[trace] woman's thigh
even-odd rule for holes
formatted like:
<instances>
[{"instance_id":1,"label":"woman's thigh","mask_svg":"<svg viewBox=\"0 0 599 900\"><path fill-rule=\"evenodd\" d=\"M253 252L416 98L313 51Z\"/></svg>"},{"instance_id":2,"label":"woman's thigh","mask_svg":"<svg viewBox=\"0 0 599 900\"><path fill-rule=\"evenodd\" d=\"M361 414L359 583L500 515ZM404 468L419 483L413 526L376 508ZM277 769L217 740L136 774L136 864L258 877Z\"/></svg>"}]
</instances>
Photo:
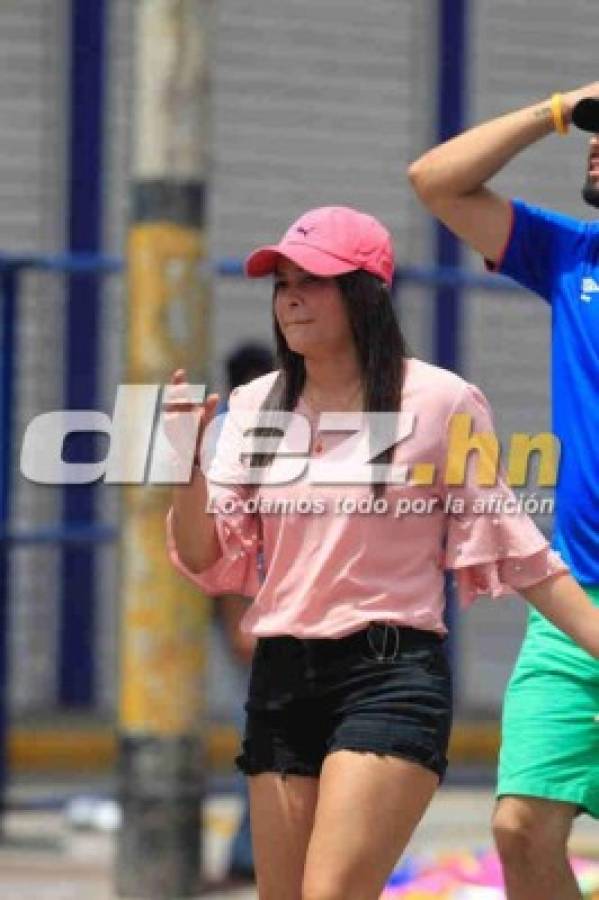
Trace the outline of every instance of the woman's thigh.
<instances>
[{"instance_id":1,"label":"woman's thigh","mask_svg":"<svg viewBox=\"0 0 599 900\"><path fill-rule=\"evenodd\" d=\"M416 763L394 756L344 750L340 750L327 755L322 769L314 824L306 858L303 900L322 897L350 900L376 900L431 800L439 782L439 777L432 771Z\"/></svg>"},{"instance_id":2,"label":"woman's thigh","mask_svg":"<svg viewBox=\"0 0 599 900\"><path fill-rule=\"evenodd\" d=\"M318 781L317 777L265 773L249 777L250 809L254 860L260 900L301 900L303 877L306 853L313 825L318 791Z\"/></svg>"}]
</instances>

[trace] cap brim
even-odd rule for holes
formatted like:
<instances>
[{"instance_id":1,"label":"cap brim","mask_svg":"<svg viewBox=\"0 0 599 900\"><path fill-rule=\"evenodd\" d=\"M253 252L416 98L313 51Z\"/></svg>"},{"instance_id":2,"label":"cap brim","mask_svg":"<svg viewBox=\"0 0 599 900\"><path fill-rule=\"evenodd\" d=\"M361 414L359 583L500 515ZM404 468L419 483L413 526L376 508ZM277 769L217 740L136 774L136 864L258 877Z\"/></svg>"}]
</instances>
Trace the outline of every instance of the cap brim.
<instances>
[{"instance_id":1,"label":"cap brim","mask_svg":"<svg viewBox=\"0 0 599 900\"><path fill-rule=\"evenodd\" d=\"M324 277L331 277L355 271L356 266L303 243L295 245L290 242L283 245L273 245L260 248L253 252L247 259L245 265L246 274L250 277L261 277L274 273L279 257L284 257L312 274Z\"/></svg>"}]
</instances>

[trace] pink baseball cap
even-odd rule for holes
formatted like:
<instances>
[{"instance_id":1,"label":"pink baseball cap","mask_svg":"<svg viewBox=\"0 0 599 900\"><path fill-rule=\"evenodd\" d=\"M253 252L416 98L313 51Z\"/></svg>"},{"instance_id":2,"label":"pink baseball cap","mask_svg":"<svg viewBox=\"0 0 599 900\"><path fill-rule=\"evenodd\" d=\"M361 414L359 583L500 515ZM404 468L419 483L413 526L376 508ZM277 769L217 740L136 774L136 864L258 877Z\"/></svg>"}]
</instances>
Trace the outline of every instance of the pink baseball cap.
<instances>
[{"instance_id":1,"label":"pink baseball cap","mask_svg":"<svg viewBox=\"0 0 599 900\"><path fill-rule=\"evenodd\" d=\"M278 244L265 246L256 250L247 258L245 266L246 274L251 277L260 277L273 273L279 256L283 256L312 274L327 277L336 276L360 269L366 270L391 285L394 269L394 258L391 237L386 228L372 216L347 207L321 207L307 212L294 222Z\"/></svg>"}]
</instances>

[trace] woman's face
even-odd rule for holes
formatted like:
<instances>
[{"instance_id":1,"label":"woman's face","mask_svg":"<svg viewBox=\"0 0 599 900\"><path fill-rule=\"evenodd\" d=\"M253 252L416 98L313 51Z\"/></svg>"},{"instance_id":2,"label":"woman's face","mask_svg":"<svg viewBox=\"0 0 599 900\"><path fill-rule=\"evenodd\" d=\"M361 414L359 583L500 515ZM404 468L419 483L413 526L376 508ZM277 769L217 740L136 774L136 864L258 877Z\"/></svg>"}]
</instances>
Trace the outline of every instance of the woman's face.
<instances>
[{"instance_id":1,"label":"woman's face","mask_svg":"<svg viewBox=\"0 0 599 900\"><path fill-rule=\"evenodd\" d=\"M335 279L313 275L286 259L281 257L277 265L274 278L274 315L290 349L303 356L326 355L344 350L353 345L352 333L340 289Z\"/></svg>"}]
</instances>

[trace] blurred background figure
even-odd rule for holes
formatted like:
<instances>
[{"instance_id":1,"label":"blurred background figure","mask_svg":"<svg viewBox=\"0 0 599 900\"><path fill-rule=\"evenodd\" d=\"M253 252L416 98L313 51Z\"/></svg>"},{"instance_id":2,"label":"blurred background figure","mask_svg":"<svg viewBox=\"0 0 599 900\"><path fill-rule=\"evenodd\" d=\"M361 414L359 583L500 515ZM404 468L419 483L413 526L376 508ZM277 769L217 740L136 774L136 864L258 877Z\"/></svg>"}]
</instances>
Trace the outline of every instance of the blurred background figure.
<instances>
[{"instance_id":1,"label":"blurred background figure","mask_svg":"<svg viewBox=\"0 0 599 900\"><path fill-rule=\"evenodd\" d=\"M228 714L241 734L244 722L243 704L247 693L247 679L256 639L240 630L240 623L248 605L248 599L233 593L215 597L213 621L210 634L209 663L209 695L213 709L226 706ZM226 360L226 369L229 394L235 388L273 370L274 360L270 349L264 344L256 342L246 342L236 347ZM228 874L232 880L246 881L254 880L254 870L246 779L238 777L239 793L243 803L241 818L232 845ZM223 401L218 412L226 411L228 403Z\"/></svg>"}]
</instances>

